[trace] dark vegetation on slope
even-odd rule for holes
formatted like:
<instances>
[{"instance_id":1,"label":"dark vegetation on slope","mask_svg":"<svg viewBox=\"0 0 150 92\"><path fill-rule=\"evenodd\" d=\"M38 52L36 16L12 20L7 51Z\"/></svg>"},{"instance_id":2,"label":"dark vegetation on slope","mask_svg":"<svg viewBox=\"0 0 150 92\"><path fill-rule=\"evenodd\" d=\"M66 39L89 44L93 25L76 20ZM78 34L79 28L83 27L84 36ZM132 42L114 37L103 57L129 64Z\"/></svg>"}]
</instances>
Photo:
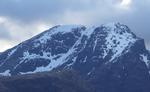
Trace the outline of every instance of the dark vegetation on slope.
<instances>
[{"instance_id":1,"label":"dark vegetation on slope","mask_svg":"<svg viewBox=\"0 0 150 92\"><path fill-rule=\"evenodd\" d=\"M90 87L86 81L82 79L81 78L75 71L70 71L66 70L68 71L58 72L48 72L25 75L22 75L10 77L1 77L0 80L0 92L92 92L91 88Z\"/></svg>"}]
</instances>

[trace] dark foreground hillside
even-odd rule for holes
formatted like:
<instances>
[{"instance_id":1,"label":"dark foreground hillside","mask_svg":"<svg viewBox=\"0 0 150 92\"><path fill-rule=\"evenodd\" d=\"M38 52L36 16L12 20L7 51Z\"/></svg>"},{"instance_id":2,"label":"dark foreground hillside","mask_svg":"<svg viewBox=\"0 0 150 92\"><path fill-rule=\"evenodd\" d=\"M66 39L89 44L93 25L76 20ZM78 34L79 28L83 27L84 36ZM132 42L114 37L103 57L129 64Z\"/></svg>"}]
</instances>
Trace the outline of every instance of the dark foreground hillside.
<instances>
[{"instance_id":1,"label":"dark foreground hillside","mask_svg":"<svg viewBox=\"0 0 150 92\"><path fill-rule=\"evenodd\" d=\"M77 75L77 73L69 71L64 71L62 72L52 72L40 73L29 75L25 75L9 77L1 77L0 80L0 92L92 92L89 85L88 87L87 84L87 83Z\"/></svg>"}]
</instances>

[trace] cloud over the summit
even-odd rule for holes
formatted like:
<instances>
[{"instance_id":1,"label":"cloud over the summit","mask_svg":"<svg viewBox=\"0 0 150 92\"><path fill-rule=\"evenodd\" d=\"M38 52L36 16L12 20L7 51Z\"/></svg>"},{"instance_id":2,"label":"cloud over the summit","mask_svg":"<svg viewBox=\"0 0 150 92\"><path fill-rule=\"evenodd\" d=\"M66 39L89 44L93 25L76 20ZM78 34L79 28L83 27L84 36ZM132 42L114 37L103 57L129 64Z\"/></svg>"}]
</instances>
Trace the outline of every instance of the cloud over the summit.
<instances>
[{"instance_id":1,"label":"cloud over the summit","mask_svg":"<svg viewBox=\"0 0 150 92\"><path fill-rule=\"evenodd\" d=\"M150 25L149 27L150 21L150 16L149 18L150 12L150 0L1 0L0 3L0 44L7 42L6 46L10 47L26 39L31 37L36 34L43 31L44 30L55 25L62 24L73 24L94 25L99 25L103 23L111 22L115 22L117 21L128 25L132 30L134 32L139 36L145 39L147 44L150 44L150 36L149 38L150 30ZM1 51L7 48L5 48L1 47L0 51Z\"/></svg>"}]
</instances>

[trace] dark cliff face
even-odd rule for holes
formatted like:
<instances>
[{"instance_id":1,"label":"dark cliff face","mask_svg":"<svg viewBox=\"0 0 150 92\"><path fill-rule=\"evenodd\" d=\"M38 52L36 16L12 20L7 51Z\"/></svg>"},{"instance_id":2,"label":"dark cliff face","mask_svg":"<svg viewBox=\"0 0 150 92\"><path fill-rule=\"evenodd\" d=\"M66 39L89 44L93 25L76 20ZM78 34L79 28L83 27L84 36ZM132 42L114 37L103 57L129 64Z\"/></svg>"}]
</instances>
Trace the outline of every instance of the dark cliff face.
<instances>
[{"instance_id":1,"label":"dark cliff face","mask_svg":"<svg viewBox=\"0 0 150 92\"><path fill-rule=\"evenodd\" d=\"M117 62L113 63L110 62L110 63L106 65L102 65L102 66L96 69L94 73L90 75L91 77L92 84L95 85L97 90L104 92L149 92L150 89L148 85L150 85L150 79L148 66L146 66L146 65L143 61L141 62L142 59L140 55L142 55L144 51L146 55L145 47L143 47L143 40L140 40L136 42L136 45L133 45L131 48L130 52L127 53L118 58L117 57Z\"/></svg>"},{"instance_id":2,"label":"dark cliff face","mask_svg":"<svg viewBox=\"0 0 150 92\"><path fill-rule=\"evenodd\" d=\"M13 48L6 51L0 54L0 75L6 76L15 75L26 74L30 74L40 72L56 70L59 71L66 69L78 71L83 78L89 80L94 87L97 92L149 92L150 78L149 74L150 68L149 64L150 62L150 56L149 52L145 48L144 40L138 37L133 33L130 30L127 26L119 23L109 23L111 24L102 25L98 27L91 27L89 28L81 25L67 26L57 26L50 29L22 43Z\"/></svg>"}]
</instances>

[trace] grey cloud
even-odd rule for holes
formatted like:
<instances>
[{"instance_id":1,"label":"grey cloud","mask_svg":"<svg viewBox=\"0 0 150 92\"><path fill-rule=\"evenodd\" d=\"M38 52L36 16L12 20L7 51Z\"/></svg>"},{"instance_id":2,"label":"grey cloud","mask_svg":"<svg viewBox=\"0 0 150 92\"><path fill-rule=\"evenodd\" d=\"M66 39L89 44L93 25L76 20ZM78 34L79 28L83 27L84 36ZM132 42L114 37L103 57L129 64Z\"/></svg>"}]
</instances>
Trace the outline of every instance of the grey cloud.
<instances>
[{"instance_id":1,"label":"grey cloud","mask_svg":"<svg viewBox=\"0 0 150 92\"><path fill-rule=\"evenodd\" d=\"M5 27L0 26L0 39L3 39L8 40L12 39L12 38L7 29L5 29Z\"/></svg>"},{"instance_id":2,"label":"grey cloud","mask_svg":"<svg viewBox=\"0 0 150 92\"><path fill-rule=\"evenodd\" d=\"M150 18L149 16L150 14L150 5L149 7L150 2L149 0L145 0L145 2L141 0L134 0L135 4L134 2L133 8L136 10L132 11L134 12L128 15L124 15L124 18L120 19L127 23L128 24L136 34L145 39L145 42L148 44L150 44L150 35L149 37L150 33L150 25L149 27L150 21L149 22Z\"/></svg>"},{"instance_id":3,"label":"grey cloud","mask_svg":"<svg viewBox=\"0 0 150 92\"><path fill-rule=\"evenodd\" d=\"M149 18L150 12L150 1L148 0L132 0L133 2L129 10L124 9L120 9L114 5L122 1L120 0L0 0L0 16L3 16L11 19L15 21L19 21L21 23L21 27L23 27L23 24L27 27L29 27L25 29L30 29L31 32L32 30L32 25L35 23L39 22L43 23L47 25L68 24L81 24L90 25L90 24L94 25L98 25L104 23L116 21L118 21L128 25L132 30L134 32L139 36L145 39L146 40L146 44L149 45L150 43L150 36L149 38L150 30L150 25L149 27L150 21L150 16ZM8 33L13 30L6 30L6 28L0 26L0 38L6 38L4 39L10 38L12 39L10 34ZM25 35L23 36L27 36L27 32L31 33L28 31L30 30L26 30L23 28L19 31L27 31ZM34 30L36 34L35 26L33 30L33 32ZM16 25L19 26L19 23ZM1 30L5 30L6 31L1 31Z\"/></svg>"},{"instance_id":4,"label":"grey cloud","mask_svg":"<svg viewBox=\"0 0 150 92\"><path fill-rule=\"evenodd\" d=\"M81 0L82 1L78 0L1 0L0 3L0 14L1 16L5 16L14 18L19 19L25 22L26 20L27 22L39 19L44 19L46 20L48 18L54 21L55 19L52 18L62 17L61 16L64 12L68 10L75 11L80 11L80 10L89 8L87 4L86 4ZM86 1L90 1L92 0L88 0Z\"/></svg>"}]
</instances>

